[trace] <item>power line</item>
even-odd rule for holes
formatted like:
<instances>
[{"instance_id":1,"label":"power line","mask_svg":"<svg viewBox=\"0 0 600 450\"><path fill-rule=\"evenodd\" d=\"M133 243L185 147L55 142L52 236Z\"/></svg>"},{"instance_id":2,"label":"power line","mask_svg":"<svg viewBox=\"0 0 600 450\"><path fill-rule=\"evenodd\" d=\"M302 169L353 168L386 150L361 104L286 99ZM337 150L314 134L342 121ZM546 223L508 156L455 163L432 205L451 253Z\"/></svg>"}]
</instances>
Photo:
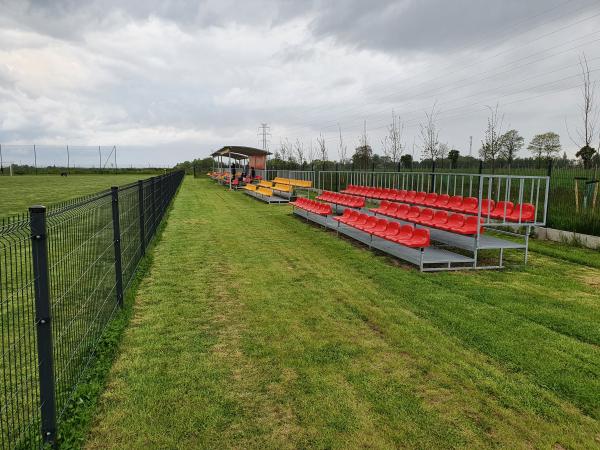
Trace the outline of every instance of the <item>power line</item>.
<instances>
[{"instance_id":1,"label":"power line","mask_svg":"<svg viewBox=\"0 0 600 450\"><path fill-rule=\"evenodd\" d=\"M455 67L451 64L444 68L438 68L430 67L430 69L435 69L435 73L442 73L438 76L418 83L417 86L451 75L490 59L494 58L510 51L510 48L484 58L479 58L473 63L461 66L461 68L449 73L446 71ZM518 44L521 47L539 41L539 40L591 19L597 17L600 13L597 13L574 22L539 36L530 41ZM501 38L495 42L479 49L480 51L494 47L503 42ZM372 88L379 84L384 85L397 77L393 76L369 86ZM559 7L571 3L572 0L568 0L562 4L554 7L546 11L546 13ZM472 46L465 46L455 51L450 55L459 54L464 50ZM422 74L415 74L407 78L398 81L404 82L418 77ZM516 35L510 34L512 41L517 36L533 31L531 30L526 30ZM587 4L574 11L579 12L591 6ZM516 23L518 24L523 23L544 13L533 16L525 20ZM318 107L313 107L303 111L298 114L304 114L312 109L321 109ZM536 26L539 28L547 23L543 23ZM356 109L356 107L352 107L349 109Z\"/></svg>"},{"instance_id":2,"label":"power line","mask_svg":"<svg viewBox=\"0 0 600 450\"><path fill-rule=\"evenodd\" d=\"M574 50L580 47L598 42L600 42L600 36L596 39L584 42L569 48L510 68L510 69L500 72L495 71L499 68L508 67L515 63L514 62L508 63L493 69L485 71L476 76L487 73L492 72L489 76L481 78L472 77L468 77L461 80L424 91L415 93L403 100L404 102L408 100L421 98L425 95L436 96L446 92L456 91L457 89L467 87L483 81L503 76L518 69L525 68L539 62ZM365 114L365 110L358 114L346 116L346 120L356 117L364 118L372 116L375 114L383 114L384 112L378 107L376 112L367 112L370 116ZM570 65L549 71L545 71L543 75L566 69L574 65ZM331 128L333 120L325 122L327 126L322 126L319 128ZM518 61L546 52L546 50L519 59ZM575 41L582 38L577 38L554 47L555 48ZM311 121L304 124L305 126L309 126L315 123L315 121ZM472 78L470 82L459 84L455 84L469 79ZM598 36L598 32L594 32L589 35ZM336 121L340 122L340 117L337 117ZM405 92L412 92L412 88ZM376 111L372 109L369 111Z\"/></svg>"}]
</instances>

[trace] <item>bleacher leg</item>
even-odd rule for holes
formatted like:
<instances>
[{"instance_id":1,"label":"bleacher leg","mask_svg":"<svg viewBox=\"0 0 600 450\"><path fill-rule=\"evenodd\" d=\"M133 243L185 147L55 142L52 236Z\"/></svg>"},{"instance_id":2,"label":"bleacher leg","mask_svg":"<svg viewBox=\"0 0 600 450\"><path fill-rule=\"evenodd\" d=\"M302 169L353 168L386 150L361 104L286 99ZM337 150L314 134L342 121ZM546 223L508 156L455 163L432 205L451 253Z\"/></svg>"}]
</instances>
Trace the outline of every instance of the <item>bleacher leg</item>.
<instances>
[{"instance_id":1,"label":"bleacher leg","mask_svg":"<svg viewBox=\"0 0 600 450\"><path fill-rule=\"evenodd\" d=\"M531 226L528 225L526 228L525 247L525 256L524 261L525 265L527 265L528 259L528 245L530 232Z\"/></svg>"}]
</instances>

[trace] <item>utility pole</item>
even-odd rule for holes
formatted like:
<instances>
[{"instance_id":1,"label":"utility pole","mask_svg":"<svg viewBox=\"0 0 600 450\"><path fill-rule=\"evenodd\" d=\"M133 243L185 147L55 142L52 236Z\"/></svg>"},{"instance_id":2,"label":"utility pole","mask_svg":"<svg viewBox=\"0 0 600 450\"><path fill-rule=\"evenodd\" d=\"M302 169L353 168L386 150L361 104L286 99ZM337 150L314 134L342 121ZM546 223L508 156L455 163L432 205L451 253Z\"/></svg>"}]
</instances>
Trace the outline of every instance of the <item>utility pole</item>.
<instances>
[{"instance_id":1,"label":"utility pole","mask_svg":"<svg viewBox=\"0 0 600 450\"><path fill-rule=\"evenodd\" d=\"M37 157L36 150L36 146L34 143L33 147L34 159L34 163L35 173L37 176Z\"/></svg>"},{"instance_id":2,"label":"utility pole","mask_svg":"<svg viewBox=\"0 0 600 450\"><path fill-rule=\"evenodd\" d=\"M473 156L472 155L472 150L473 136L470 136L469 153L469 157Z\"/></svg>"},{"instance_id":3,"label":"utility pole","mask_svg":"<svg viewBox=\"0 0 600 450\"><path fill-rule=\"evenodd\" d=\"M114 158L115 174L117 174L117 151L116 146L113 146L114 154Z\"/></svg>"},{"instance_id":4,"label":"utility pole","mask_svg":"<svg viewBox=\"0 0 600 450\"><path fill-rule=\"evenodd\" d=\"M3 174L4 169L3 168L2 150L2 145L0 143L0 174Z\"/></svg>"},{"instance_id":5,"label":"utility pole","mask_svg":"<svg viewBox=\"0 0 600 450\"><path fill-rule=\"evenodd\" d=\"M70 158L69 147L67 144L66 148L67 154L67 174L69 173L70 165Z\"/></svg>"},{"instance_id":6,"label":"utility pole","mask_svg":"<svg viewBox=\"0 0 600 450\"><path fill-rule=\"evenodd\" d=\"M266 151L268 148L268 143L269 145L271 135L270 130L270 126L266 123L261 123L259 130L258 135L261 140L262 145L262 149Z\"/></svg>"},{"instance_id":7,"label":"utility pole","mask_svg":"<svg viewBox=\"0 0 600 450\"><path fill-rule=\"evenodd\" d=\"M99 158L99 170L101 173L102 169L102 159L101 150L101 146L98 146Z\"/></svg>"}]
</instances>

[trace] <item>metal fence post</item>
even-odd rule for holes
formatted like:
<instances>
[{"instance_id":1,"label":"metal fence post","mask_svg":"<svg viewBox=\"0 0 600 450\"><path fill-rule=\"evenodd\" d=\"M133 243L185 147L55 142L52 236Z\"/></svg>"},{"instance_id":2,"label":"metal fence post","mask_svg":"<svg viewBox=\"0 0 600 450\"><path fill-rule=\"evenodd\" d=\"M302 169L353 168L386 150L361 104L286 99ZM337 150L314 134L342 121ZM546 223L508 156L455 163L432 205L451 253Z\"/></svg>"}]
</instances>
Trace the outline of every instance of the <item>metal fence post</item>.
<instances>
[{"instance_id":1,"label":"metal fence post","mask_svg":"<svg viewBox=\"0 0 600 450\"><path fill-rule=\"evenodd\" d=\"M117 302L119 306L123 307L123 289L122 272L121 249L120 231L119 210L119 188L116 186L111 187L112 201L113 236L115 271Z\"/></svg>"},{"instance_id":2,"label":"metal fence post","mask_svg":"<svg viewBox=\"0 0 600 450\"><path fill-rule=\"evenodd\" d=\"M37 337L41 425L42 438L44 442L54 447L56 436L56 407L52 333L49 279L48 256L46 225L46 208L42 206L33 206L29 208L30 214L30 225L32 244L32 258L34 283Z\"/></svg>"},{"instance_id":3,"label":"metal fence post","mask_svg":"<svg viewBox=\"0 0 600 450\"><path fill-rule=\"evenodd\" d=\"M145 228L144 205L144 181L139 179L138 184L138 198L139 216L140 238L140 244L141 256L145 255L146 242L145 237Z\"/></svg>"},{"instance_id":4,"label":"metal fence post","mask_svg":"<svg viewBox=\"0 0 600 450\"><path fill-rule=\"evenodd\" d=\"M151 180L151 186L152 208L152 221L153 219L152 225L153 235L157 225L157 219L156 198L156 177L152 177Z\"/></svg>"}]
</instances>

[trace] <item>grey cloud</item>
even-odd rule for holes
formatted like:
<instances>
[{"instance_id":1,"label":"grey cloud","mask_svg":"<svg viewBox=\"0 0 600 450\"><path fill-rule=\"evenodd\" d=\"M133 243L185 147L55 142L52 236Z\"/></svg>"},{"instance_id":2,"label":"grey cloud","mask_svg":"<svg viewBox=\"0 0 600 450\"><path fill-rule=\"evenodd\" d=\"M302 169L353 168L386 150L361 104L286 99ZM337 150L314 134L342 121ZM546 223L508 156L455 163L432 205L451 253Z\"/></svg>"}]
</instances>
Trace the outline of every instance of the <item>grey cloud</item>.
<instances>
[{"instance_id":1,"label":"grey cloud","mask_svg":"<svg viewBox=\"0 0 600 450\"><path fill-rule=\"evenodd\" d=\"M574 2L538 0L511 0L493 1L471 0L381 0L374 2L359 0L334 0L321 2L319 13L313 23L315 35L331 37L345 44L384 51L398 52L407 51L444 51L467 45L487 45L491 41L503 38L508 40L515 31L511 24L522 20L524 26L533 28L550 20L564 21L574 16L597 10L597 2L587 0Z\"/></svg>"}]
</instances>

